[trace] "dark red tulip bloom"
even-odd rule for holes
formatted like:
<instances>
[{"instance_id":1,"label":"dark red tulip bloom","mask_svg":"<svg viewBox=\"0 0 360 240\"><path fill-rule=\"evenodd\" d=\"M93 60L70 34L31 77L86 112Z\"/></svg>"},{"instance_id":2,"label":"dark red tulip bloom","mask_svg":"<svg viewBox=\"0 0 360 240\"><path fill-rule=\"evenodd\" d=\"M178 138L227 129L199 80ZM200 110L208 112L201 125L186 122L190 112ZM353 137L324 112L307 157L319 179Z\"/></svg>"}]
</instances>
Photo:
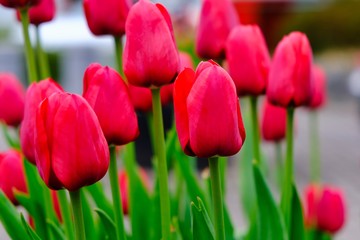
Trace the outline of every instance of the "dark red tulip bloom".
<instances>
[{"instance_id":1,"label":"dark red tulip bloom","mask_svg":"<svg viewBox=\"0 0 360 240\"><path fill-rule=\"evenodd\" d=\"M276 48L269 74L267 93L268 100L273 104L285 107L291 106L296 107L308 104L311 98L312 88L312 51L308 39L303 33L297 32L293 32L282 39Z\"/></svg>"},{"instance_id":2,"label":"dark red tulip bloom","mask_svg":"<svg viewBox=\"0 0 360 240\"><path fill-rule=\"evenodd\" d=\"M83 5L87 22L89 27L91 31L94 35L107 35L120 36L124 35L125 31L125 22L130 8L132 4L130 0L108 0L105 2L101 0L84 0Z\"/></svg>"},{"instance_id":3,"label":"dark red tulip bloom","mask_svg":"<svg viewBox=\"0 0 360 240\"><path fill-rule=\"evenodd\" d=\"M10 150L5 152L0 153L0 188L10 200L12 202L15 204L18 204L14 194L14 190L22 192L27 192L24 169L23 165L23 161L20 153L14 150Z\"/></svg>"},{"instance_id":4,"label":"dark red tulip bloom","mask_svg":"<svg viewBox=\"0 0 360 240\"><path fill-rule=\"evenodd\" d=\"M313 89L311 99L309 106L313 110L321 108L326 102L326 76L324 71L321 67L314 65L313 68Z\"/></svg>"},{"instance_id":5,"label":"dark red tulip bloom","mask_svg":"<svg viewBox=\"0 0 360 240\"><path fill-rule=\"evenodd\" d=\"M122 145L133 141L138 137L139 133L137 117L129 95L128 87L122 78L114 69L107 67L103 67L98 64L91 64L87 69L84 76L84 87L83 96L94 110L98 118L105 136L109 144Z\"/></svg>"},{"instance_id":6,"label":"dark red tulip bloom","mask_svg":"<svg viewBox=\"0 0 360 240\"><path fill-rule=\"evenodd\" d=\"M29 9L29 17L30 23L38 26L42 23L51 21L54 18L56 10L55 1L53 0L40 0L38 5L34 6ZM19 21L20 19L20 15L18 10L17 12L17 17Z\"/></svg>"},{"instance_id":7,"label":"dark red tulip bloom","mask_svg":"<svg viewBox=\"0 0 360 240\"><path fill-rule=\"evenodd\" d=\"M238 96L250 95L255 96L265 93L267 85L269 68L270 68L270 58L267 46L260 28L256 25L239 25L232 30L227 41L226 48L226 57L230 74L234 81L236 86Z\"/></svg>"},{"instance_id":8,"label":"dark red tulip bloom","mask_svg":"<svg viewBox=\"0 0 360 240\"><path fill-rule=\"evenodd\" d=\"M305 198L306 216L305 220L307 227L311 228L315 228L321 231L328 232L334 234L341 229L345 222L345 203L343 194L341 190L330 186L311 185L307 187L305 194Z\"/></svg>"},{"instance_id":9,"label":"dark red tulip bloom","mask_svg":"<svg viewBox=\"0 0 360 240\"><path fill-rule=\"evenodd\" d=\"M20 8L32 6L36 5L41 1L39 0L0 0L0 4L6 7L13 8Z\"/></svg>"},{"instance_id":10,"label":"dark red tulip bloom","mask_svg":"<svg viewBox=\"0 0 360 240\"><path fill-rule=\"evenodd\" d=\"M234 7L230 0L225 0L221 1L217 0L203 0L200 16L200 20L197 31L196 40L196 51L199 57L206 59L221 59L225 57L225 46L227 38L231 31L235 26L239 24L238 16Z\"/></svg>"},{"instance_id":11,"label":"dark red tulip bloom","mask_svg":"<svg viewBox=\"0 0 360 240\"><path fill-rule=\"evenodd\" d=\"M201 62L195 72L188 68L182 71L176 80L174 86L174 100L176 127L181 145L186 154L201 157L209 157L217 155L222 156L229 156L237 153L240 149L245 139L245 132L240 111L240 107L236 93L235 85L233 81L226 71L212 61Z\"/></svg>"},{"instance_id":12,"label":"dark red tulip bloom","mask_svg":"<svg viewBox=\"0 0 360 240\"><path fill-rule=\"evenodd\" d=\"M286 130L286 110L285 108L273 105L266 100L265 100L263 109L262 122L262 134L264 139L268 141L273 141L277 142L280 141L285 138Z\"/></svg>"},{"instance_id":13,"label":"dark red tulip bloom","mask_svg":"<svg viewBox=\"0 0 360 240\"><path fill-rule=\"evenodd\" d=\"M177 48L175 42L170 16L165 7L160 4L154 4L147 0L140 0L130 10L126 24L126 39L123 57L124 68L124 72L130 84L138 86L147 87L154 86L159 87L171 83L176 77L180 68L180 62Z\"/></svg>"},{"instance_id":14,"label":"dark red tulip bloom","mask_svg":"<svg viewBox=\"0 0 360 240\"><path fill-rule=\"evenodd\" d=\"M84 186L90 185L100 180L106 174L109 163L109 148L96 115L86 100L78 95L62 92L52 94L51 96L43 100L39 106L36 117L35 140L36 165L43 180L48 187L55 190L65 188L72 192Z\"/></svg>"},{"instance_id":15,"label":"dark red tulip bloom","mask_svg":"<svg viewBox=\"0 0 360 240\"><path fill-rule=\"evenodd\" d=\"M25 103L24 118L21 125L20 132L20 137L21 147L22 151L25 156L31 163L35 164L34 139L35 118L38 106L42 100L54 93L63 91L60 85L59 85L54 81L49 78L36 83L32 83L27 90L25 98Z\"/></svg>"},{"instance_id":16,"label":"dark red tulip bloom","mask_svg":"<svg viewBox=\"0 0 360 240\"><path fill-rule=\"evenodd\" d=\"M22 120L24 115L24 107L25 91L22 85L15 75L8 73L0 73L0 121L4 121L8 125L14 126L18 126Z\"/></svg>"}]
</instances>

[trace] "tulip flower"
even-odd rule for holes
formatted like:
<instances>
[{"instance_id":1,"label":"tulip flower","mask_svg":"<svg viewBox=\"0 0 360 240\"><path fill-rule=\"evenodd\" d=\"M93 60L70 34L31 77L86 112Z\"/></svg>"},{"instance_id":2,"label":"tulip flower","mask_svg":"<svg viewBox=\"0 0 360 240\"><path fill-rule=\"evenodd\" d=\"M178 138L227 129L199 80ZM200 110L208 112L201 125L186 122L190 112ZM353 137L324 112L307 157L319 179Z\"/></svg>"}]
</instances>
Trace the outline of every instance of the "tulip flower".
<instances>
[{"instance_id":1,"label":"tulip flower","mask_svg":"<svg viewBox=\"0 0 360 240\"><path fill-rule=\"evenodd\" d=\"M8 125L14 126L18 126L22 120L24 115L24 107L25 91L23 87L19 81L16 76L10 73L0 73L0 121L4 121Z\"/></svg>"},{"instance_id":2,"label":"tulip flower","mask_svg":"<svg viewBox=\"0 0 360 240\"><path fill-rule=\"evenodd\" d=\"M14 150L8 150L8 151L0 153L0 188L5 194L9 199L9 200L15 204L19 204L18 203L14 195L14 190L22 192L27 192L23 163L22 157L21 157L20 153Z\"/></svg>"},{"instance_id":3,"label":"tulip flower","mask_svg":"<svg viewBox=\"0 0 360 240\"><path fill-rule=\"evenodd\" d=\"M71 191L75 191L84 186L90 185L101 179L105 174L108 168L109 162L109 152L107 143L95 113L85 99L80 96L63 92L53 94L42 101L38 108L36 116L35 141L36 164L42 179L48 187L55 190L65 188Z\"/></svg>"},{"instance_id":4,"label":"tulip flower","mask_svg":"<svg viewBox=\"0 0 360 240\"><path fill-rule=\"evenodd\" d=\"M285 36L277 46L275 50L271 68L270 67L267 95L268 99L272 104L287 107L296 107L308 104L311 99L312 87L312 52L311 47L307 38L303 33L297 32L293 32L287 36Z\"/></svg>"},{"instance_id":5,"label":"tulip flower","mask_svg":"<svg viewBox=\"0 0 360 240\"><path fill-rule=\"evenodd\" d=\"M189 155L208 158L216 155L223 156L228 156L233 155L239 151L245 139L245 132L240 111L240 107L236 93L236 89L232 79L225 70L212 61L201 62L195 72L188 68L182 71L175 82L174 89L174 101L176 125L180 143L185 153Z\"/></svg>"},{"instance_id":6,"label":"tulip flower","mask_svg":"<svg viewBox=\"0 0 360 240\"><path fill-rule=\"evenodd\" d=\"M310 104L309 102L309 107L314 110L319 108L325 104L326 100L326 76L324 71L321 67L314 65L313 68L313 80L314 84L313 85L313 89Z\"/></svg>"},{"instance_id":7,"label":"tulip flower","mask_svg":"<svg viewBox=\"0 0 360 240\"><path fill-rule=\"evenodd\" d=\"M239 25L232 30L226 44L226 57L229 69L229 72L235 83L238 96L250 95L255 96L265 93L270 65L270 56L264 38L260 29L257 25Z\"/></svg>"},{"instance_id":8,"label":"tulip flower","mask_svg":"<svg viewBox=\"0 0 360 240\"><path fill-rule=\"evenodd\" d=\"M0 4L4 6L4 7L15 8L22 8L26 7L33 6L37 5L40 1L41 0L0 0Z\"/></svg>"},{"instance_id":9,"label":"tulip flower","mask_svg":"<svg viewBox=\"0 0 360 240\"><path fill-rule=\"evenodd\" d=\"M188 53L184 52L179 52L180 61L181 69L182 71L185 68L189 68L193 69L194 67L193 61L191 57Z\"/></svg>"},{"instance_id":10,"label":"tulip flower","mask_svg":"<svg viewBox=\"0 0 360 240\"><path fill-rule=\"evenodd\" d=\"M153 86L158 87L171 83L176 77L180 68L180 62L178 53L175 42L170 16L165 7L160 4L154 4L147 0L140 0L130 10L125 26L127 38L124 49L123 60L124 72L130 84L138 86L147 87Z\"/></svg>"},{"instance_id":11,"label":"tulip flower","mask_svg":"<svg viewBox=\"0 0 360 240\"><path fill-rule=\"evenodd\" d=\"M87 22L90 29L93 34L98 36L101 35L107 35L120 36L124 35L125 31L125 22L130 8L132 4L130 0L110 0L105 3L100 0L84 0L83 3L84 10Z\"/></svg>"},{"instance_id":12,"label":"tulip flower","mask_svg":"<svg viewBox=\"0 0 360 240\"><path fill-rule=\"evenodd\" d=\"M200 21L197 29L196 42L196 52L199 57L206 59L221 59L225 57L225 46L227 38L231 31L235 26L239 24L238 16L231 0L226 0L221 1L215 0L203 0L200 16Z\"/></svg>"},{"instance_id":13,"label":"tulip flower","mask_svg":"<svg viewBox=\"0 0 360 240\"><path fill-rule=\"evenodd\" d=\"M306 222L308 227L313 227L321 231L331 233L329 234L334 234L341 229L345 222L345 203L343 194L341 190L330 186L326 186L310 185L306 190L305 195L306 205Z\"/></svg>"},{"instance_id":14,"label":"tulip flower","mask_svg":"<svg viewBox=\"0 0 360 240\"><path fill-rule=\"evenodd\" d=\"M29 9L29 17L30 23L35 25L37 26L43 23L51 21L54 18L56 9L54 0L40 0L38 5L34 6ZM19 21L20 19L20 14L18 10L17 12L17 17Z\"/></svg>"},{"instance_id":15,"label":"tulip flower","mask_svg":"<svg viewBox=\"0 0 360 240\"><path fill-rule=\"evenodd\" d=\"M103 131L109 145L111 144L122 145L135 140L139 134L137 117L133 106L131 102L128 89L125 83L119 74L113 69L109 67L103 67L100 65L95 63L90 65L86 70L84 77L84 87L83 96L94 110L98 118Z\"/></svg>"},{"instance_id":16,"label":"tulip flower","mask_svg":"<svg viewBox=\"0 0 360 240\"><path fill-rule=\"evenodd\" d=\"M280 107L273 105L266 100L265 100L263 109L262 122L262 135L265 140L270 141L278 142L285 138L286 130L286 109L282 107Z\"/></svg>"},{"instance_id":17,"label":"tulip flower","mask_svg":"<svg viewBox=\"0 0 360 240\"><path fill-rule=\"evenodd\" d=\"M35 119L38 106L41 102L43 100L47 97L56 92L61 92L63 91L60 85L59 85L54 81L49 78L36 83L32 83L29 87L26 93L25 99L25 103L24 118L21 125L20 132L20 138L21 148L25 156L31 163L35 164L34 138Z\"/></svg>"}]
</instances>

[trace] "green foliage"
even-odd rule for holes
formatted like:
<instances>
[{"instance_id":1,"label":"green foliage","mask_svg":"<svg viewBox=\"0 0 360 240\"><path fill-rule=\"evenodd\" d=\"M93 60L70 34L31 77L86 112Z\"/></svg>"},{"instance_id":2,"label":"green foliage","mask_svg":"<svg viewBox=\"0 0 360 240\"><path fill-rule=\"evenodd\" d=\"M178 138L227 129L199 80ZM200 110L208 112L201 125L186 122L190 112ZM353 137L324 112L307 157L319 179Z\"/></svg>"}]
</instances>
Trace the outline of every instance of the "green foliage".
<instances>
[{"instance_id":1,"label":"green foliage","mask_svg":"<svg viewBox=\"0 0 360 240\"><path fill-rule=\"evenodd\" d=\"M191 203L191 215L192 217L191 226L193 237L194 240L209 240L214 239L214 228L211 221L209 216L201 199L197 197L197 204L194 202Z\"/></svg>"}]
</instances>

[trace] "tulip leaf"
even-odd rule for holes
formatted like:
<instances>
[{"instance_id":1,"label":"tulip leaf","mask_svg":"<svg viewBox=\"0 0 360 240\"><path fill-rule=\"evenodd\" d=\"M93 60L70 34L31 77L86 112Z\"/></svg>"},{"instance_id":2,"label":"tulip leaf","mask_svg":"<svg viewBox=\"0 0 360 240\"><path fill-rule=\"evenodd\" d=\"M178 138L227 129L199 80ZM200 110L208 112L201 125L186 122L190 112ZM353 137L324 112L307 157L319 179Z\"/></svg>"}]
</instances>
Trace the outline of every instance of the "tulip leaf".
<instances>
[{"instance_id":1,"label":"tulip leaf","mask_svg":"<svg viewBox=\"0 0 360 240\"><path fill-rule=\"evenodd\" d=\"M304 224L303 212L300 199L296 188L294 184L293 185L292 192L293 190L292 199L291 217L290 232L290 239L295 240L302 240L306 239L306 233L305 229Z\"/></svg>"},{"instance_id":2,"label":"tulip leaf","mask_svg":"<svg viewBox=\"0 0 360 240\"><path fill-rule=\"evenodd\" d=\"M175 124L173 124L172 128L167 132L165 145L166 149L166 153L167 163L168 169L171 169L173 166L173 151L175 148L177 140L177 134Z\"/></svg>"},{"instance_id":3,"label":"tulip leaf","mask_svg":"<svg viewBox=\"0 0 360 240\"><path fill-rule=\"evenodd\" d=\"M90 204L88 200L88 196L85 191L80 191L81 195L82 206L85 231L86 239L93 240L95 240L98 232L95 225L94 219L92 214L92 210Z\"/></svg>"},{"instance_id":4,"label":"tulip leaf","mask_svg":"<svg viewBox=\"0 0 360 240\"><path fill-rule=\"evenodd\" d=\"M225 203L224 204L224 224L225 228L226 240L234 240L234 228L232 223L231 220L228 210Z\"/></svg>"},{"instance_id":5,"label":"tulip leaf","mask_svg":"<svg viewBox=\"0 0 360 240\"><path fill-rule=\"evenodd\" d=\"M101 222L103 225L105 229L105 233L106 235L102 238L107 239L114 239L116 235L116 231L115 224L114 222L104 210L96 208L95 211L98 215L100 218Z\"/></svg>"},{"instance_id":6,"label":"tulip leaf","mask_svg":"<svg viewBox=\"0 0 360 240\"><path fill-rule=\"evenodd\" d=\"M1 220L3 226L7 232L9 236L13 239L29 239L27 233L25 229L20 227L18 227L22 225L20 216L15 207L0 189L0 222Z\"/></svg>"},{"instance_id":7,"label":"tulip leaf","mask_svg":"<svg viewBox=\"0 0 360 240\"><path fill-rule=\"evenodd\" d=\"M59 226L60 225L55 224L53 221L47 220L48 227L49 226L51 227L49 228L53 237L53 239L66 239L66 237L63 231Z\"/></svg>"},{"instance_id":8,"label":"tulip leaf","mask_svg":"<svg viewBox=\"0 0 360 240\"><path fill-rule=\"evenodd\" d=\"M278 240L287 240L286 233L284 222L281 214L266 183L258 166L254 164L253 167L254 175L256 186L257 199L258 207L258 216L260 235L260 239L264 239L271 240L271 239Z\"/></svg>"},{"instance_id":9,"label":"tulip leaf","mask_svg":"<svg viewBox=\"0 0 360 240\"><path fill-rule=\"evenodd\" d=\"M89 194L95 203L96 207L104 211L113 219L114 212L111 204L109 200L105 195L103 186L100 181L96 183L91 185L84 188Z\"/></svg>"},{"instance_id":10,"label":"tulip leaf","mask_svg":"<svg viewBox=\"0 0 360 240\"><path fill-rule=\"evenodd\" d=\"M192 216L191 226L193 237L194 240L209 240L214 239L214 230L213 225L207 212L204 205L203 201L199 198L197 198L197 205L195 202L191 202L191 218Z\"/></svg>"},{"instance_id":11,"label":"tulip leaf","mask_svg":"<svg viewBox=\"0 0 360 240\"><path fill-rule=\"evenodd\" d=\"M23 215L24 214L20 214L21 222L23 226L26 231L27 235L28 235L29 239L34 240L41 240L41 239L36 233L29 225L26 221Z\"/></svg>"},{"instance_id":12,"label":"tulip leaf","mask_svg":"<svg viewBox=\"0 0 360 240\"><path fill-rule=\"evenodd\" d=\"M8 144L11 148L18 149L18 150L21 149L19 141L19 139L14 139L14 137L12 137L10 132L9 131L8 126L4 123L0 123L0 125L1 125L4 136Z\"/></svg>"},{"instance_id":13,"label":"tulip leaf","mask_svg":"<svg viewBox=\"0 0 360 240\"><path fill-rule=\"evenodd\" d=\"M36 210L35 211L34 206L32 200L31 200L29 195L25 193L19 191L15 189L14 190L14 195L16 199L19 203L22 206L26 209L28 213L32 216L35 214Z\"/></svg>"}]
</instances>

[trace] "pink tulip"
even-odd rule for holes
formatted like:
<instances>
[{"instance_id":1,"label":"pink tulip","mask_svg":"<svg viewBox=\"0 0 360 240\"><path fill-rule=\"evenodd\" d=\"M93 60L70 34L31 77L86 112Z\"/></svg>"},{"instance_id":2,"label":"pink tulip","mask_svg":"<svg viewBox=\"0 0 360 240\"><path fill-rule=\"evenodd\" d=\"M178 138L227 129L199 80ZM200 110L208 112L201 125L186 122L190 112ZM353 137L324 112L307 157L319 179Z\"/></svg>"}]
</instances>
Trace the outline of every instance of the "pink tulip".
<instances>
[{"instance_id":1,"label":"pink tulip","mask_svg":"<svg viewBox=\"0 0 360 240\"><path fill-rule=\"evenodd\" d=\"M42 23L48 22L52 20L54 18L56 10L55 1L56 0L40 0L38 5L29 8L29 17L30 23L35 25L39 25ZM18 10L17 12L17 17L19 21L20 19L20 14Z\"/></svg>"},{"instance_id":2,"label":"pink tulip","mask_svg":"<svg viewBox=\"0 0 360 240\"><path fill-rule=\"evenodd\" d=\"M282 107L280 107L273 105L266 100L265 100L263 109L262 122L262 134L264 139L268 141L273 141L277 142L280 141L285 138L286 132L286 109Z\"/></svg>"},{"instance_id":3,"label":"pink tulip","mask_svg":"<svg viewBox=\"0 0 360 240\"><path fill-rule=\"evenodd\" d=\"M313 110L321 108L326 102L326 76L324 71L321 67L314 65L313 68L313 81L314 81L312 94L311 99L309 106Z\"/></svg>"}]
</instances>

